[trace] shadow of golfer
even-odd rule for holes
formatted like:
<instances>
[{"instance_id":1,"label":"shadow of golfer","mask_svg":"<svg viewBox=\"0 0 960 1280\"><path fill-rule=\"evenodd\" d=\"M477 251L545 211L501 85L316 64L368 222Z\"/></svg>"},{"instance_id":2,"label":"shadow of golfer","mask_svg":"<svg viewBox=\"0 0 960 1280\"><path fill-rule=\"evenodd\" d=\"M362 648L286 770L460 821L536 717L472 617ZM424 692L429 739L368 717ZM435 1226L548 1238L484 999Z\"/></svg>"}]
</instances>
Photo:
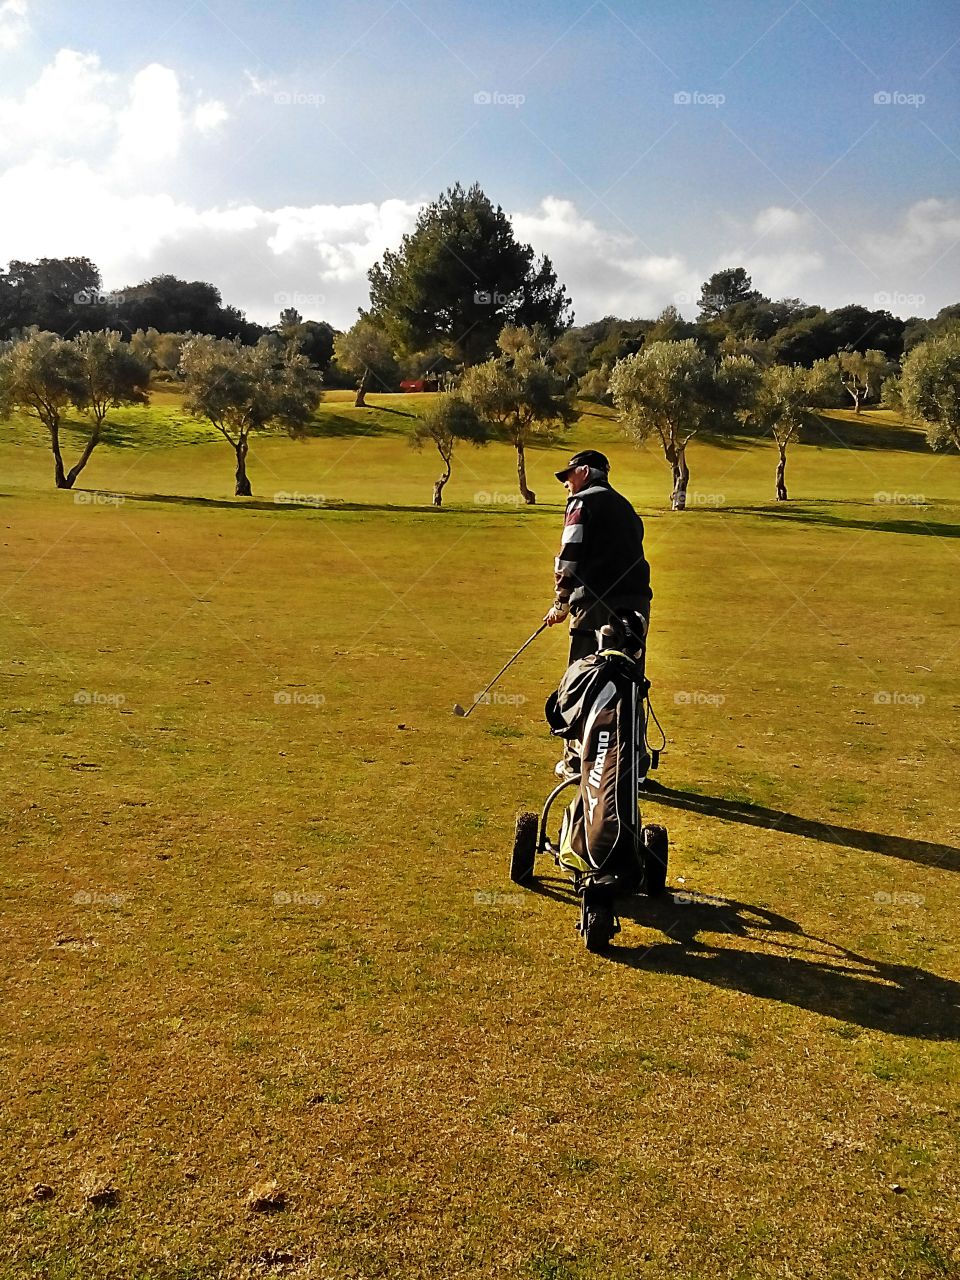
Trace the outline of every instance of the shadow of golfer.
<instances>
[{"instance_id":1,"label":"shadow of golfer","mask_svg":"<svg viewBox=\"0 0 960 1280\"><path fill-rule=\"evenodd\" d=\"M769 829L841 846L875 853L945 870L960 871L960 848L939 843L884 834L801 817L787 812L750 803L685 791L648 783L647 793L652 802L726 820Z\"/></svg>"},{"instance_id":2,"label":"shadow of golfer","mask_svg":"<svg viewBox=\"0 0 960 1280\"><path fill-rule=\"evenodd\" d=\"M666 940L636 947L612 946L608 953L610 961L643 971L687 977L763 999L775 1000L866 1028L933 1041L960 1041L960 984L919 968L871 959L805 932L796 922L771 911L732 900L669 893L656 900L638 898L621 908L621 916L662 933Z\"/></svg>"}]
</instances>

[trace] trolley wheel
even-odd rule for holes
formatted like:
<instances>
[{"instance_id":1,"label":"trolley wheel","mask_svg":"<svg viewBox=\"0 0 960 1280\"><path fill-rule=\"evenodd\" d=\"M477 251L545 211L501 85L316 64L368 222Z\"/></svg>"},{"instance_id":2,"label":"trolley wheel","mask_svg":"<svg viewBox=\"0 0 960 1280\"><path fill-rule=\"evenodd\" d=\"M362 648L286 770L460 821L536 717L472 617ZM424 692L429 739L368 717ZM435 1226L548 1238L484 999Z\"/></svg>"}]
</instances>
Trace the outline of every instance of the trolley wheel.
<instances>
[{"instance_id":1,"label":"trolley wheel","mask_svg":"<svg viewBox=\"0 0 960 1280\"><path fill-rule=\"evenodd\" d=\"M658 824L649 824L642 827L642 837L646 892L649 897L656 897L662 895L666 886L669 842L666 828Z\"/></svg>"},{"instance_id":2,"label":"trolley wheel","mask_svg":"<svg viewBox=\"0 0 960 1280\"><path fill-rule=\"evenodd\" d=\"M587 879L582 888L580 917L577 927L583 938L587 950L593 953L605 951L621 928L615 915L613 897L617 882L611 877L605 876L598 879Z\"/></svg>"},{"instance_id":3,"label":"trolley wheel","mask_svg":"<svg viewBox=\"0 0 960 1280\"><path fill-rule=\"evenodd\" d=\"M527 883L533 876L539 827L539 815L528 811L519 814L516 820L515 835L510 868L511 880L519 884Z\"/></svg>"},{"instance_id":4,"label":"trolley wheel","mask_svg":"<svg viewBox=\"0 0 960 1280\"><path fill-rule=\"evenodd\" d=\"M578 929L582 936L587 950L592 953L602 953L608 948L617 929L614 915L611 907L590 903L584 900L581 905L580 919Z\"/></svg>"}]
</instances>

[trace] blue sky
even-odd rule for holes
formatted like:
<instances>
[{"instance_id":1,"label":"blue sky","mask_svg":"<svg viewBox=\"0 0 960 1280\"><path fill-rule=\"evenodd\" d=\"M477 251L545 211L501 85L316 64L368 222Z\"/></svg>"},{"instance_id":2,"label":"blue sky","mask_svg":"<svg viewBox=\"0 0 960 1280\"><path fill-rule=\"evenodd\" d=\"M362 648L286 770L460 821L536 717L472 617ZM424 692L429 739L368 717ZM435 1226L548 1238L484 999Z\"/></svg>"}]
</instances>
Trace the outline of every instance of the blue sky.
<instances>
[{"instance_id":1,"label":"blue sky","mask_svg":"<svg viewBox=\"0 0 960 1280\"><path fill-rule=\"evenodd\" d=\"M700 281L719 266L745 264L762 291L837 305L851 300L924 315L960 298L960 10L931 0L910 5L819 0L645 3L564 0L471 4L456 0L357 0L349 5L170 0L160 4L0 0L0 258L89 252L115 289L161 269L213 280L229 299L264 321L291 299L305 312L345 325L366 300L365 269L412 225L418 205L454 181L476 181L512 214L523 237L552 256L584 322L606 312L649 316L671 301L692 315Z\"/></svg>"}]
</instances>

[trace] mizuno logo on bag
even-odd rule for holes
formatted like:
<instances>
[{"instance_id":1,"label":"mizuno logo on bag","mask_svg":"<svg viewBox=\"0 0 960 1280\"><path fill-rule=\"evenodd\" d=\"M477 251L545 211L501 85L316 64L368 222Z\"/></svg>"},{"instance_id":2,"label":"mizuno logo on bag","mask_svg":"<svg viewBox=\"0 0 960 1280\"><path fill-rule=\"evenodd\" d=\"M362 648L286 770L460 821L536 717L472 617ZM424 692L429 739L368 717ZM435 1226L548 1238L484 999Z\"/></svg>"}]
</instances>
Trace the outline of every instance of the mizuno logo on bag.
<instances>
[{"instance_id":1,"label":"mizuno logo on bag","mask_svg":"<svg viewBox=\"0 0 960 1280\"><path fill-rule=\"evenodd\" d=\"M610 735L609 731L600 731L598 738L598 751L595 762L588 776L588 782L595 787L599 787L602 779L602 772L609 746Z\"/></svg>"}]
</instances>

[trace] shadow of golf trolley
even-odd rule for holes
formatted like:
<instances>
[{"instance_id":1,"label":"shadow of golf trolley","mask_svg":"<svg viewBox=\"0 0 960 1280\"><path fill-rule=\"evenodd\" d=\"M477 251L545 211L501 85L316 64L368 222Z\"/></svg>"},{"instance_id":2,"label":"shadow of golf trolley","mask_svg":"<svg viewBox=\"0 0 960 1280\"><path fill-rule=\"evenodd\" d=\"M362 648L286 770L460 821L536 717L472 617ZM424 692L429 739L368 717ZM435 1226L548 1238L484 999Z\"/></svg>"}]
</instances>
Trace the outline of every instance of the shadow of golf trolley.
<instances>
[{"instance_id":1,"label":"shadow of golf trolley","mask_svg":"<svg viewBox=\"0 0 960 1280\"><path fill-rule=\"evenodd\" d=\"M562 780L548 795L540 813L525 811L517 816L510 871L513 882L532 887L538 857L549 857L570 879L581 906L577 928L590 952L602 952L620 930L617 901L643 894L655 899L665 892L669 850L668 832L663 825L642 823L639 802L649 766L655 768L661 753L648 747L647 728L651 718L660 727L649 705L649 683L644 672L646 622L636 614L601 629L599 651L572 664L544 710L553 733L578 747L580 771ZM556 802L569 791L570 795L561 807Z\"/></svg>"}]
</instances>

